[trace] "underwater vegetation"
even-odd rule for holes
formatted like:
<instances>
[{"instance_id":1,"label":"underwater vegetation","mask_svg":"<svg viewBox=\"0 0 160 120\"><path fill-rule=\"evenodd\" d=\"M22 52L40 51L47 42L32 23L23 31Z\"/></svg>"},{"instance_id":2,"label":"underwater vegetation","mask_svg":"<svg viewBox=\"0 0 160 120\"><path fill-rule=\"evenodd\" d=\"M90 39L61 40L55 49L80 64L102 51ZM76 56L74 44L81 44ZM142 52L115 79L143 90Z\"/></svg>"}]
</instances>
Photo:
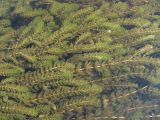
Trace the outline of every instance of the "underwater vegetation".
<instances>
[{"instance_id":1,"label":"underwater vegetation","mask_svg":"<svg viewBox=\"0 0 160 120\"><path fill-rule=\"evenodd\" d=\"M130 120L159 119L160 113L160 31L160 4L159 0L0 0L0 120L90 120L121 119Z\"/></svg>"}]
</instances>

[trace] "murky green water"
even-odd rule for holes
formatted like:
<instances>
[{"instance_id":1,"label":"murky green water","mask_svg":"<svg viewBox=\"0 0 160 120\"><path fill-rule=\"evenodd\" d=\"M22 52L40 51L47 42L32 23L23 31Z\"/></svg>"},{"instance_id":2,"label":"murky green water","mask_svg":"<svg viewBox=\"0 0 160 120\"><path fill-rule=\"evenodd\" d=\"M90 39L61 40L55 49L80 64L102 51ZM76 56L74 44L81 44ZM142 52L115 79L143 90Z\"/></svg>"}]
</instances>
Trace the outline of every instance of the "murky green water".
<instances>
[{"instance_id":1,"label":"murky green water","mask_svg":"<svg viewBox=\"0 0 160 120\"><path fill-rule=\"evenodd\" d=\"M0 0L0 120L113 120L160 120L160 82L159 78L160 74L160 39L160 4L159 0Z\"/></svg>"}]
</instances>

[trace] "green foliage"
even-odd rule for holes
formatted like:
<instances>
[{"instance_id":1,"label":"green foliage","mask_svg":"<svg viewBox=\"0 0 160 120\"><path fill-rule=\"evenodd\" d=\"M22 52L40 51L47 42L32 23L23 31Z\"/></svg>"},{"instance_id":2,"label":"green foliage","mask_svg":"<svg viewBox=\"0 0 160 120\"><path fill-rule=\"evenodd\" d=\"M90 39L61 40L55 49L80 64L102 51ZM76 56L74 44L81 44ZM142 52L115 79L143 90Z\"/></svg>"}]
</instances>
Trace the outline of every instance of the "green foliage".
<instances>
[{"instance_id":1,"label":"green foliage","mask_svg":"<svg viewBox=\"0 0 160 120\"><path fill-rule=\"evenodd\" d=\"M71 14L69 13L76 10L80 7L79 6L78 4L71 4L61 3L54 1L53 1L51 6L49 10L51 14L61 18L61 19L65 19L63 18L67 17L67 15Z\"/></svg>"},{"instance_id":2,"label":"green foliage","mask_svg":"<svg viewBox=\"0 0 160 120\"><path fill-rule=\"evenodd\" d=\"M156 0L151 1L141 0L117 0L115 1L107 0L28 0L1 0L0 3L0 82L0 120L23 120L27 119L40 120L47 120L88 119L120 119L137 120L149 118L150 109L144 110L136 107L143 104L155 107L153 103L160 104L150 98L156 99L159 98L159 80L160 72L159 68L160 64L159 54L160 50L159 39L159 7L160 3ZM159 110L155 110L155 114L158 114ZM138 109L137 112L133 110Z\"/></svg>"}]
</instances>

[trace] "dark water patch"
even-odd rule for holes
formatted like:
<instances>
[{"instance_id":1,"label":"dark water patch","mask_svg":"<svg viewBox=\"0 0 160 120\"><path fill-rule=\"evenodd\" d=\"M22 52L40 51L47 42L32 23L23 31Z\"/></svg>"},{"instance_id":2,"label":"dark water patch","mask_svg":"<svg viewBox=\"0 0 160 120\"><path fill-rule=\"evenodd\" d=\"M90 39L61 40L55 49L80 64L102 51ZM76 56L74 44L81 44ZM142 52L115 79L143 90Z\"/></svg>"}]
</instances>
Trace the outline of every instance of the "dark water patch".
<instances>
[{"instance_id":1,"label":"dark water patch","mask_svg":"<svg viewBox=\"0 0 160 120\"><path fill-rule=\"evenodd\" d=\"M152 58L160 58L160 53L154 53L150 55Z\"/></svg>"},{"instance_id":2,"label":"dark water patch","mask_svg":"<svg viewBox=\"0 0 160 120\"><path fill-rule=\"evenodd\" d=\"M11 27L15 29L19 29L19 28L28 24L34 19L30 17L30 18L23 17L19 15L16 15L12 17L11 20Z\"/></svg>"},{"instance_id":3,"label":"dark water patch","mask_svg":"<svg viewBox=\"0 0 160 120\"><path fill-rule=\"evenodd\" d=\"M140 100L145 101L152 101L153 97L152 95L144 92L141 92L137 93L137 94Z\"/></svg>"},{"instance_id":4,"label":"dark water patch","mask_svg":"<svg viewBox=\"0 0 160 120\"><path fill-rule=\"evenodd\" d=\"M48 2L41 4L37 1L39 0L35 1L33 1L29 4L31 5L33 9L49 9L51 6L51 4L47 3Z\"/></svg>"},{"instance_id":5,"label":"dark water patch","mask_svg":"<svg viewBox=\"0 0 160 120\"><path fill-rule=\"evenodd\" d=\"M8 12L10 15L15 9L15 7L10 7L9 11Z\"/></svg>"},{"instance_id":6,"label":"dark water patch","mask_svg":"<svg viewBox=\"0 0 160 120\"><path fill-rule=\"evenodd\" d=\"M128 13L123 17L126 18L132 18L133 16L133 15Z\"/></svg>"},{"instance_id":7,"label":"dark water patch","mask_svg":"<svg viewBox=\"0 0 160 120\"><path fill-rule=\"evenodd\" d=\"M0 76L0 82L7 78L6 76Z\"/></svg>"},{"instance_id":8,"label":"dark water patch","mask_svg":"<svg viewBox=\"0 0 160 120\"><path fill-rule=\"evenodd\" d=\"M26 48L32 48L36 47L36 44L34 43L30 43L27 45L23 47Z\"/></svg>"},{"instance_id":9,"label":"dark water patch","mask_svg":"<svg viewBox=\"0 0 160 120\"><path fill-rule=\"evenodd\" d=\"M62 26L62 22L60 18L55 15L53 17L56 24L57 26L58 24L59 28Z\"/></svg>"},{"instance_id":10,"label":"dark water patch","mask_svg":"<svg viewBox=\"0 0 160 120\"><path fill-rule=\"evenodd\" d=\"M147 79L136 77L131 77L130 79L129 77L129 82L131 82L136 83L139 87L143 87L150 84L149 81L145 80Z\"/></svg>"},{"instance_id":11,"label":"dark water patch","mask_svg":"<svg viewBox=\"0 0 160 120\"><path fill-rule=\"evenodd\" d=\"M72 57L73 57L74 54L65 54L61 56L63 57L62 58L66 61Z\"/></svg>"},{"instance_id":12,"label":"dark water patch","mask_svg":"<svg viewBox=\"0 0 160 120\"><path fill-rule=\"evenodd\" d=\"M160 84L158 84L154 87L156 87L160 89Z\"/></svg>"},{"instance_id":13,"label":"dark water patch","mask_svg":"<svg viewBox=\"0 0 160 120\"><path fill-rule=\"evenodd\" d=\"M150 64L146 64L145 66L144 64L145 69L149 71L147 72L151 72L156 69L154 68L155 66ZM155 72L156 72L156 71L155 70Z\"/></svg>"},{"instance_id":14,"label":"dark water patch","mask_svg":"<svg viewBox=\"0 0 160 120\"><path fill-rule=\"evenodd\" d=\"M35 72L36 70L33 68L29 67L25 69L25 73L31 72Z\"/></svg>"},{"instance_id":15,"label":"dark water patch","mask_svg":"<svg viewBox=\"0 0 160 120\"><path fill-rule=\"evenodd\" d=\"M160 11L156 11L158 12L154 12L154 15L160 15Z\"/></svg>"},{"instance_id":16,"label":"dark water patch","mask_svg":"<svg viewBox=\"0 0 160 120\"><path fill-rule=\"evenodd\" d=\"M121 26L127 30L130 30L135 28L137 26L133 25L123 25Z\"/></svg>"}]
</instances>

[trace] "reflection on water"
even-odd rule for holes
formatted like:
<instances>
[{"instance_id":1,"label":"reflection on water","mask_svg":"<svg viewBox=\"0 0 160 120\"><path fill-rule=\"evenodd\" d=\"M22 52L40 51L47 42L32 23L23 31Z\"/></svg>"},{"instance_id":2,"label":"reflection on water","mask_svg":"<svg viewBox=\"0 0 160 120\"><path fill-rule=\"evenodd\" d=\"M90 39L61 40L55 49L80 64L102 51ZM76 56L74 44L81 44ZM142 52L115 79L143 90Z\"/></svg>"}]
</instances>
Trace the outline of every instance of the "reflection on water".
<instances>
[{"instance_id":1,"label":"reflection on water","mask_svg":"<svg viewBox=\"0 0 160 120\"><path fill-rule=\"evenodd\" d=\"M0 99L0 120L91 120L113 120L111 119L140 120L149 119L159 120L160 116L160 83L159 79L160 73L160 62L159 58L160 44L159 40L160 34L160 4L159 0L0 0Z\"/></svg>"}]
</instances>

